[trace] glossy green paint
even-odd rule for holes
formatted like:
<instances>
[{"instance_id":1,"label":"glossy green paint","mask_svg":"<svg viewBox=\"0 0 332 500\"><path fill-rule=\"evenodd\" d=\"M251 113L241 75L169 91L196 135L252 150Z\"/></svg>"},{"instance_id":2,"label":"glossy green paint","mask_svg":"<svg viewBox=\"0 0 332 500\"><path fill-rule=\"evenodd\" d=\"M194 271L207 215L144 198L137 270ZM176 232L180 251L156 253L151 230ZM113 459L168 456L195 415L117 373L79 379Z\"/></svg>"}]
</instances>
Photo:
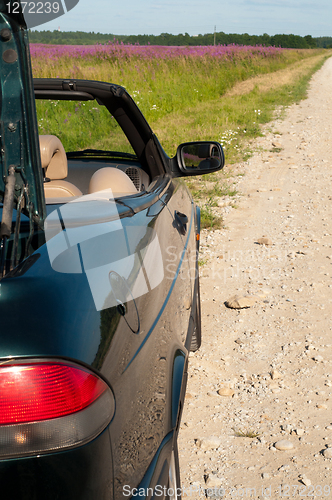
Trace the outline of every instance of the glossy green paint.
<instances>
[{"instance_id":1,"label":"glossy green paint","mask_svg":"<svg viewBox=\"0 0 332 500\"><path fill-rule=\"evenodd\" d=\"M19 15L8 15L8 0L0 0L0 95L1 99L0 120L1 149L0 160L0 201L3 201L6 179L8 175L10 166L15 166L15 203L23 196L23 212L32 216L37 224L42 225L45 217L45 204L43 190L43 179L39 149L37 121L32 79L31 65L28 40L28 36L23 17Z\"/></svg>"},{"instance_id":2,"label":"glossy green paint","mask_svg":"<svg viewBox=\"0 0 332 500\"><path fill-rule=\"evenodd\" d=\"M0 461L1 498L90 500L123 499L123 486L168 484L169 458L176 447L176 437L186 384L188 351L193 314L186 304L194 304L196 275L192 271L189 258L195 254L196 244L195 207L183 181L172 178L181 176L181 170L175 159L167 158L135 103L121 87L105 83L54 79L49 82L35 81L35 87L73 92L94 89L97 96L101 95L131 141L138 159L153 181L147 191L119 199L116 218L107 219L107 212L85 213L86 231L85 237L50 255L47 235L36 227L29 251L16 267L12 266L0 282L0 303L1 331L0 358L69 359L94 371L111 386L116 402L116 411L107 429L88 445L63 452ZM15 167L16 201L24 198L28 212L42 223L45 213L42 176L27 34L22 16L9 17L6 12L6 0L0 0L0 124L1 128L0 181L0 204L5 188L5 181L11 166ZM151 269L161 270L160 259L164 265L158 282L149 282L147 289L119 307L106 302L112 285L110 275L118 270L116 263L133 254L141 255L148 280ZM102 267L106 282L98 281L98 294L104 286L103 307L97 309L87 272ZM72 263L71 249L80 244L80 272L57 265L56 257ZM64 206L47 205L49 210L63 209L61 228L68 237L72 223ZM20 228L20 243L23 249L30 237L29 219L22 217ZM145 260L154 233L158 236L159 250L152 253L151 263ZM93 228L104 223L109 230L94 234ZM134 282L139 269L133 266L128 278ZM120 218L123 234L118 234L119 228L112 229ZM117 295L115 286L111 293L121 298L121 289Z\"/></svg>"}]
</instances>

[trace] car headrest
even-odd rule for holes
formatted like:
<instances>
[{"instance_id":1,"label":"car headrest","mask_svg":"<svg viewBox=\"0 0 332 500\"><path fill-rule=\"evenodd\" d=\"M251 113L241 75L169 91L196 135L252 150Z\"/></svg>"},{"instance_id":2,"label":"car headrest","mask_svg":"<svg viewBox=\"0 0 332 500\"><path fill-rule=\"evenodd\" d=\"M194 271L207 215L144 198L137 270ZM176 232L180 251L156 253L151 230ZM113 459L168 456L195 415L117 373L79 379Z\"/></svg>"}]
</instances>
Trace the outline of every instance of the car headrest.
<instances>
[{"instance_id":1,"label":"car headrest","mask_svg":"<svg viewBox=\"0 0 332 500\"><path fill-rule=\"evenodd\" d=\"M113 167L105 167L96 171L92 176L90 181L88 190L89 194L107 189L111 189L113 193L125 195L137 193L137 189L132 181L123 171Z\"/></svg>"},{"instance_id":2,"label":"car headrest","mask_svg":"<svg viewBox=\"0 0 332 500\"><path fill-rule=\"evenodd\" d=\"M41 158L42 167L46 172L46 177L52 180L56 180L65 179L68 174L68 166L66 154L63 146L60 140L56 136L52 135L40 135L39 137Z\"/></svg>"}]
</instances>

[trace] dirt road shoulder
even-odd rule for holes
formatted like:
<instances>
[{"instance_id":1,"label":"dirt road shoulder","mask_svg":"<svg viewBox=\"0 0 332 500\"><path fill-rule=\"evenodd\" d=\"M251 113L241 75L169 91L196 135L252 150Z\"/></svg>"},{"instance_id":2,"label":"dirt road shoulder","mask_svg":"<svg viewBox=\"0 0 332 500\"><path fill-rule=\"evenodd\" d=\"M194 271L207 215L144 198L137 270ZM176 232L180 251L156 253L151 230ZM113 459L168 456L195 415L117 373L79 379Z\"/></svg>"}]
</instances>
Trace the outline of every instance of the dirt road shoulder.
<instances>
[{"instance_id":1,"label":"dirt road shoulder","mask_svg":"<svg viewBox=\"0 0 332 500\"><path fill-rule=\"evenodd\" d=\"M331 163L332 143L332 58L313 76L307 100L288 108L286 120L271 123L258 143L264 150L242 165L245 175L239 180L238 189L242 194L238 207L224 216L227 229L202 234L201 259L207 262L201 269L203 327L203 345L200 351L190 357L190 375L179 440L182 484L192 498L202 497L201 491L215 487L224 488L224 498L278 498L284 496L320 496L327 499L332 493L332 340L331 336L332 310L332 175ZM240 309L227 308L225 302L234 295L250 297L252 306ZM258 244L261 237L270 239L269 245Z\"/></svg>"}]
</instances>

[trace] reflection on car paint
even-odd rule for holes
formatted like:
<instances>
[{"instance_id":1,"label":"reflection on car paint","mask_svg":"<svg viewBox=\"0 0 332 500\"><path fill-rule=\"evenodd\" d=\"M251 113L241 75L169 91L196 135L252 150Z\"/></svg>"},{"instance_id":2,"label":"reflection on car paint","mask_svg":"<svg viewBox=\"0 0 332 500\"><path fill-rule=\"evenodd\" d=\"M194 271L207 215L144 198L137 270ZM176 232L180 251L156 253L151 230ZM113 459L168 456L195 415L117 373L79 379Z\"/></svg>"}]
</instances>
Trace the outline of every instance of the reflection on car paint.
<instances>
[{"instance_id":1,"label":"reflection on car paint","mask_svg":"<svg viewBox=\"0 0 332 500\"><path fill-rule=\"evenodd\" d=\"M120 305L112 284L111 273L115 273L123 278L127 291L122 297L121 302L125 303L141 296L156 288L164 278L163 261L157 233L150 227L124 227L119 216L116 203L113 197L112 190L108 190L81 197L60 207L49 214L45 223L46 244L51 265L56 272L63 273L86 274L97 311Z\"/></svg>"}]
</instances>

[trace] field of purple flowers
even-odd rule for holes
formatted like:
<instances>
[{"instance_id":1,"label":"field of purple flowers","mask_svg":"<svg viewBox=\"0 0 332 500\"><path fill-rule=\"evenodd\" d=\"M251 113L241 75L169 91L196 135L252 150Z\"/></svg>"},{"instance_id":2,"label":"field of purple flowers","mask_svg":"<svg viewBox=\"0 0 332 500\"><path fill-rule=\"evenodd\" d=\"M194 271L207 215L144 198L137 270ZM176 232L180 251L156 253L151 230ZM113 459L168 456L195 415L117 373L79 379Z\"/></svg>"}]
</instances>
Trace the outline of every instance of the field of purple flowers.
<instances>
[{"instance_id":1,"label":"field of purple flowers","mask_svg":"<svg viewBox=\"0 0 332 500\"><path fill-rule=\"evenodd\" d=\"M235 58L250 58L258 55L264 57L275 57L286 50L274 47L254 46L220 45L214 46L154 46L126 45L114 42L106 45L53 45L31 44L31 50L32 56L38 58L43 57L51 60L56 61L64 57L92 60L96 59L106 60L123 59L130 60L134 58L138 58L146 60L153 59L168 59L200 57L205 57L220 58L228 60L232 60Z\"/></svg>"},{"instance_id":2,"label":"field of purple flowers","mask_svg":"<svg viewBox=\"0 0 332 500\"><path fill-rule=\"evenodd\" d=\"M270 73L286 67L311 55L313 51L284 49L273 47L255 46L191 46L181 47L126 45L110 41L107 45L77 46L31 44L31 51L33 72L35 77L79 78L113 82L124 86L131 94L152 126L161 132L163 143L173 151L179 139L188 140L199 138L219 140L228 125L229 117L234 123L234 117L228 116L227 103L223 110L223 116L217 113L221 98L237 83L259 74ZM243 114L234 108L236 129L247 127L243 120L250 122L258 121L253 109L261 108L258 103L252 103ZM70 122L72 132L77 126L83 139L85 132L82 128L82 123L74 123L79 114L68 108L63 119L53 115L60 128ZM86 136L90 147L93 140L91 128ZM42 133L47 131L44 108ZM195 119L195 131L191 131L189 123ZM49 120L54 121L50 117L53 112L48 112ZM103 127L102 114L98 114ZM263 111L259 120L265 119ZM173 134L177 127L180 134ZM91 115L95 115L95 110L91 109ZM76 139L72 135L71 144ZM207 109L211 109L207 117Z\"/></svg>"},{"instance_id":3,"label":"field of purple flowers","mask_svg":"<svg viewBox=\"0 0 332 500\"><path fill-rule=\"evenodd\" d=\"M169 112L182 106L187 107L189 103L211 99L222 95L238 81L244 80L253 75L274 71L303 57L305 51L293 51L273 47L214 46L180 47L125 45L114 42L106 45L82 46L49 45L31 44L31 51L35 76L84 78L107 81L124 85L130 93L140 93L140 104L145 112L154 111Z\"/></svg>"}]
</instances>

